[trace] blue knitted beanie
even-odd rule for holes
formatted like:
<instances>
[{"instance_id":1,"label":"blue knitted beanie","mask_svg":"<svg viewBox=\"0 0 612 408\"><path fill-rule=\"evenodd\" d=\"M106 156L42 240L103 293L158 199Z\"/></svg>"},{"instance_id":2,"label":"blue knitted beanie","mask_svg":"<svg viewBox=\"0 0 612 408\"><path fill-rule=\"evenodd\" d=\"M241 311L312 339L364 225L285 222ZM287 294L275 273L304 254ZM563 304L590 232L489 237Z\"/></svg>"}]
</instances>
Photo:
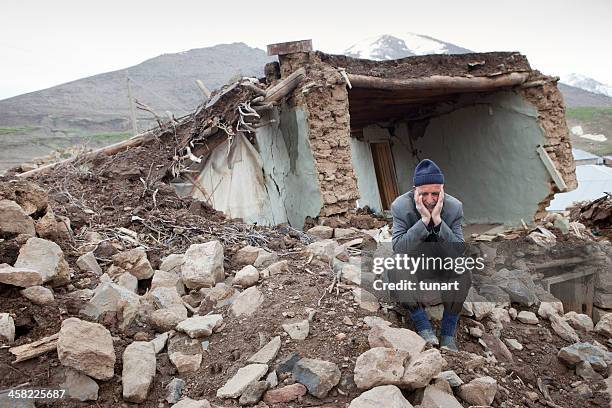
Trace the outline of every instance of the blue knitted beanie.
<instances>
[{"instance_id":1,"label":"blue knitted beanie","mask_svg":"<svg viewBox=\"0 0 612 408\"><path fill-rule=\"evenodd\" d=\"M444 177L439 167L432 161L428 159L424 159L416 166L414 175L413 180L413 185L418 187L418 186L430 184L444 184Z\"/></svg>"}]
</instances>

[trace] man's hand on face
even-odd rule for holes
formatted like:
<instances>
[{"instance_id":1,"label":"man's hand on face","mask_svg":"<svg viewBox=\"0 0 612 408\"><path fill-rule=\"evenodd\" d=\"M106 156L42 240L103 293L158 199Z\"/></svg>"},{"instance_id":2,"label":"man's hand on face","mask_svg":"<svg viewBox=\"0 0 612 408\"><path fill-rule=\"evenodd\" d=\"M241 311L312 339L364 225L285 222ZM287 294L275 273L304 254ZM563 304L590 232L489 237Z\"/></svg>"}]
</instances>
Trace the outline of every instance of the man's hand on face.
<instances>
[{"instance_id":1,"label":"man's hand on face","mask_svg":"<svg viewBox=\"0 0 612 408\"><path fill-rule=\"evenodd\" d=\"M414 198L415 204L417 210L421 216L421 219L425 226L428 226L430 222L432 215L423 203L422 198L422 197L418 188L419 187L415 188Z\"/></svg>"},{"instance_id":2,"label":"man's hand on face","mask_svg":"<svg viewBox=\"0 0 612 408\"><path fill-rule=\"evenodd\" d=\"M443 207L444 199L444 191L443 186L441 186L440 191L437 202L431 213L431 217L433 221L435 226L438 226L441 222L442 221L441 216L441 212Z\"/></svg>"}]
</instances>

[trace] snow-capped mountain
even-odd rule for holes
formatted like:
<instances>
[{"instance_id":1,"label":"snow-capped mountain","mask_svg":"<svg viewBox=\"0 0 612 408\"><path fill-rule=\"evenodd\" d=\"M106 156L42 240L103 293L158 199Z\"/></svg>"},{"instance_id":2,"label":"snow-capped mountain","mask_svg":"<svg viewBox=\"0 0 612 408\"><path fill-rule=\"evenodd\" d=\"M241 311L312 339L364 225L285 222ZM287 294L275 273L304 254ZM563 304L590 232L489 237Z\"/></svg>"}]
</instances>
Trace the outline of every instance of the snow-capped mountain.
<instances>
[{"instance_id":1,"label":"snow-capped mountain","mask_svg":"<svg viewBox=\"0 0 612 408\"><path fill-rule=\"evenodd\" d=\"M357 58L376 60L386 60L403 58L409 56L433 54L454 54L469 53L473 51L427 36L406 32L404 33L394 33L381 35L365 39L351 46L343 52L345 55Z\"/></svg>"},{"instance_id":2,"label":"snow-capped mountain","mask_svg":"<svg viewBox=\"0 0 612 408\"><path fill-rule=\"evenodd\" d=\"M587 91L612 97L612 86L599 82L593 79L580 74L572 73L568 75L561 78L561 82Z\"/></svg>"}]
</instances>

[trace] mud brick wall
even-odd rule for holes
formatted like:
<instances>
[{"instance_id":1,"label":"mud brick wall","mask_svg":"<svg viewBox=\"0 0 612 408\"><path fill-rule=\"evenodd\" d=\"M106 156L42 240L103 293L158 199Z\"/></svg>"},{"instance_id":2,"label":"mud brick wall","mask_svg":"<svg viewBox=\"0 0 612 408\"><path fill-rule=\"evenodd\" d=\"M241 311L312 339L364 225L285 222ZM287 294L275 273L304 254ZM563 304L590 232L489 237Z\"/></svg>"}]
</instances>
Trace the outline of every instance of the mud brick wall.
<instances>
[{"instance_id":1,"label":"mud brick wall","mask_svg":"<svg viewBox=\"0 0 612 408\"><path fill-rule=\"evenodd\" d=\"M350 144L350 127L348 97L346 83L336 68L323 63L316 52L298 53L280 56L281 77L285 77L301 67L306 68L306 77L295 91L289 101L292 105L305 107L307 112L310 145L313 152L323 203L320 217L328 217L346 213L355 208L359 196L356 178L352 167Z\"/></svg>"},{"instance_id":2,"label":"mud brick wall","mask_svg":"<svg viewBox=\"0 0 612 408\"><path fill-rule=\"evenodd\" d=\"M528 81L544 81L544 85L521 89L521 95L538 109L538 120L548 141L544 147L562 176L569 190L574 190L577 186L575 170L575 163L572 155L570 138L565 116L565 104L561 93L558 89L555 82L552 78L544 76L535 71ZM546 199L541 202L538 210L534 216L536 221L547 215L545 209L553 198L555 191L555 185L551 181L550 192Z\"/></svg>"}]
</instances>

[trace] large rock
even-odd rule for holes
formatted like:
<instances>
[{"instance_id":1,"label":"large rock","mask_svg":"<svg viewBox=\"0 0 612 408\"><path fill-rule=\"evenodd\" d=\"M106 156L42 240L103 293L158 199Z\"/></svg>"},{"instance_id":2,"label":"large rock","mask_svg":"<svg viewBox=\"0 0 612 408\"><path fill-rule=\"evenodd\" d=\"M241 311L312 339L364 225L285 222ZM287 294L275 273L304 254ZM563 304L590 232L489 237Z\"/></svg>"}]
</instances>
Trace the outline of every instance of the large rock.
<instances>
[{"instance_id":1,"label":"large rock","mask_svg":"<svg viewBox=\"0 0 612 408\"><path fill-rule=\"evenodd\" d=\"M250 357L247 361L251 363L270 364L276 357L281 346L281 341L280 336L275 336L277 337L272 338L269 342L256 353Z\"/></svg>"},{"instance_id":2,"label":"large rock","mask_svg":"<svg viewBox=\"0 0 612 408\"><path fill-rule=\"evenodd\" d=\"M121 286L111 282L104 282L96 287L94 296L92 298L84 307L81 311L83 314L96 319L103 313L108 312L118 312L122 310L125 304L130 304L134 306L138 305L140 301L140 297L133 292Z\"/></svg>"},{"instance_id":3,"label":"large rock","mask_svg":"<svg viewBox=\"0 0 612 408\"><path fill-rule=\"evenodd\" d=\"M163 332L175 329L178 324L188 318L187 309L182 305L172 305L171 307L163 309L159 309L152 312L150 318L150 322L156 330Z\"/></svg>"},{"instance_id":4,"label":"large rock","mask_svg":"<svg viewBox=\"0 0 612 408\"><path fill-rule=\"evenodd\" d=\"M564 317L565 319L573 328L587 332L592 331L594 327L592 319L586 314L579 314L573 311L569 311L571 312L566 313Z\"/></svg>"},{"instance_id":5,"label":"large rock","mask_svg":"<svg viewBox=\"0 0 612 408\"><path fill-rule=\"evenodd\" d=\"M149 261L145 250L141 249L133 249L113 255L112 260L113 260L113 264L121 268L135 276L139 280L152 278L154 272Z\"/></svg>"},{"instance_id":6,"label":"large rock","mask_svg":"<svg viewBox=\"0 0 612 408\"><path fill-rule=\"evenodd\" d=\"M184 320L176 326L176 330L182 332L186 333L189 337L194 338L209 337L213 332L213 330L221 324L223 320L222 315L218 314L210 314L212 315L198 316L194 316Z\"/></svg>"},{"instance_id":7,"label":"large rock","mask_svg":"<svg viewBox=\"0 0 612 408\"><path fill-rule=\"evenodd\" d=\"M179 295L184 295L186 291L183 283L179 275L175 273L161 270L155 270L151 283L151 290L160 287L174 288Z\"/></svg>"},{"instance_id":8,"label":"large rock","mask_svg":"<svg viewBox=\"0 0 612 408\"><path fill-rule=\"evenodd\" d=\"M114 366L116 358L111 335L109 331L103 326L99 324L87 322L76 318L68 318L62 322L57 345L57 351L60 362L65 366L73 368L82 372L91 377L101 380L110 380L114 375Z\"/></svg>"},{"instance_id":9,"label":"large rock","mask_svg":"<svg viewBox=\"0 0 612 408\"><path fill-rule=\"evenodd\" d=\"M232 284L246 288L254 285L258 282L259 278L259 271L253 265L247 265L238 271L233 279Z\"/></svg>"},{"instance_id":10,"label":"large rock","mask_svg":"<svg viewBox=\"0 0 612 408\"><path fill-rule=\"evenodd\" d=\"M185 386L185 381L179 378L174 378L165 386L166 394L166 401L171 404L178 402L182 394L182 392Z\"/></svg>"},{"instance_id":11,"label":"large rock","mask_svg":"<svg viewBox=\"0 0 612 408\"><path fill-rule=\"evenodd\" d=\"M248 245L237 251L233 258L234 263L240 266L251 265L257 268L264 268L269 266L278 260L277 254L273 252L269 252L262 248Z\"/></svg>"},{"instance_id":12,"label":"large rock","mask_svg":"<svg viewBox=\"0 0 612 408\"><path fill-rule=\"evenodd\" d=\"M412 330L400 328L395 328L377 325L371 329L368 336L368 340L370 347L383 347L395 349L408 352L412 357L424 350L426 344L425 340Z\"/></svg>"},{"instance_id":13,"label":"large rock","mask_svg":"<svg viewBox=\"0 0 612 408\"><path fill-rule=\"evenodd\" d=\"M403 386L410 390L426 387L431 380L440 373L447 363L441 355L438 349L429 349L411 358L405 370L401 379L402 386Z\"/></svg>"},{"instance_id":14,"label":"large rock","mask_svg":"<svg viewBox=\"0 0 612 408\"><path fill-rule=\"evenodd\" d=\"M207 288L201 289L201 292L205 292L205 299L206 301L216 305L216 307L221 307L233 303L239 292L234 288L225 284L224 281L216 284L213 288Z\"/></svg>"},{"instance_id":15,"label":"large rock","mask_svg":"<svg viewBox=\"0 0 612 408\"><path fill-rule=\"evenodd\" d=\"M482 338L487 347L495 356L498 360L503 361L513 362L513 355L501 339L497 337L490 333L485 333Z\"/></svg>"},{"instance_id":16,"label":"large rock","mask_svg":"<svg viewBox=\"0 0 612 408\"><path fill-rule=\"evenodd\" d=\"M474 379L468 383L463 385L459 388L459 395L461 399L469 404L479 406L489 406L493 401L497 392L497 381L491 377L487 376Z\"/></svg>"},{"instance_id":17,"label":"large rock","mask_svg":"<svg viewBox=\"0 0 612 408\"><path fill-rule=\"evenodd\" d=\"M85 375L71 368L65 368L65 380L59 387L66 389L66 392L70 398L78 399L80 401L98 400L98 395L99 387L96 381Z\"/></svg>"},{"instance_id":18,"label":"large rock","mask_svg":"<svg viewBox=\"0 0 612 408\"><path fill-rule=\"evenodd\" d=\"M7 264L0 264L0 283L22 287L28 287L40 285L44 282L40 272L27 268L15 268Z\"/></svg>"},{"instance_id":19,"label":"large rock","mask_svg":"<svg viewBox=\"0 0 612 408\"><path fill-rule=\"evenodd\" d=\"M76 264L79 269L84 272L90 272L98 276L102 275L103 272L97 261L96 257L92 251L90 251L80 256L77 260Z\"/></svg>"},{"instance_id":20,"label":"large rock","mask_svg":"<svg viewBox=\"0 0 612 408\"><path fill-rule=\"evenodd\" d=\"M594 305L600 308L608 309L612 309L612 293L606 293L599 291L595 291L593 302Z\"/></svg>"},{"instance_id":21,"label":"large rock","mask_svg":"<svg viewBox=\"0 0 612 408\"><path fill-rule=\"evenodd\" d=\"M224 280L223 251L223 247L219 241L210 241L210 242L199 244L192 244L186 252L184 256L184 262L181 268L181 274L184 285L190 289L198 289L204 287L211 287Z\"/></svg>"},{"instance_id":22,"label":"large rock","mask_svg":"<svg viewBox=\"0 0 612 408\"><path fill-rule=\"evenodd\" d=\"M0 313L0 342L7 343L13 343L15 338L15 328L14 321L9 313Z\"/></svg>"},{"instance_id":23,"label":"large rock","mask_svg":"<svg viewBox=\"0 0 612 408\"><path fill-rule=\"evenodd\" d=\"M549 317L551 324L552 329L563 339L570 342L577 342L580 340L579 337L573 328L567 323L563 317L551 314Z\"/></svg>"},{"instance_id":24,"label":"large rock","mask_svg":"<svg viewBox=\"0 0 612 408\"><path fill-rule=\"evenodd\" d=\"M296 363L293 369L292 374L293 378L298 382L306 386L310 394L318 398L325 398L330 390L340 382L341 374L336 364L326 361L307 358L303 358Z\"/></svg>"},{"instance_id":25,"label":"large rock","mask_svg":"<svg viewBox=\"0 0 612 408\"><path fill-rule=\"evenodd\" d=\"M363 389L368 389L380 385L399 384L404 372L404 364L409 357L408 352L381 347L375 347L362 354L357 358L354 371L354 381L358 388Z\"/></svg>"},{"instance_id":26,"label":"large rock","mask_svg":"<svg viewBox=\"0 0 612 408\"><path fill-rule=\"evenodd\" d=\"M264 395L263 400L266 404L276 404L287 403L297 399L303 396L307 393L307 388L303 385L299 383L295 383L280 388L267 391Z\"/></svg>"},{"instance_id":27,"label":"large rock","mask_svg":"<svg viewBox=\"0 0 612 408\"><path fill-rule=\"evenodd\" d=\"M264 300L264 295L260 292L258 288L253 286L245 290L238 295L232 304L230 308L230 313L234 316L250 315L254 313L263 302Z\"/></svg>"},{"instance_id":28,"label":"large rock","mask_svg":"<svg viewBox=\"0 0 612 408\"><path fill-rule=\"evenodd\" d=\"M348 408L413 408L413 405L405 399L400 389L393 385L387 385L383 386L379 386L363 393L358 397L352 400Z\"/></svg>"},{"instance_id":29,"label":"large rock","mask_svg":"<svg viewBox=\"0 0 612 408\"><path fill-rule=\"evenodd\" d=\"M34 237L27 240L26 244L20 248L18 259L15 264L15 268L21 268L33 270L39 272L43 278L43 283L50 282L57 285L67 284L70 280L69 268L68 264L65 260L62 250L56 243L39 238Z\"/></svg>"},{"instance_id":30,"label":"large rock","mask_svg":"<svg viewBox=\"0 0 612 408\"><path fill-rule=\"evenodd\" d=\"M135 276L128 272L124 272L124 273L120 275L117 279L117 284L129 290L134 293L138 293L138 280Z\"/></svg>"},{"instance_id":31,"label":"large rock","mask_svg":"<svg viewBox=\"0 0 612 408\"><path fill-rule=\"evenodd\" d=\"M612 313L607 313L602 316L595 327L594 330L598 333L611 339L612 335Z\"/></svg>"},{"instance_id":32,"label":"large rock","mask_svg":"<svg viewBox=\"0 0 612 408\"><path fill-rule=\"evenodd\" d=\"M362 273L361 268L355 265L349 263L339 262L334 265L334 270L336 273L340 272L340 279L344 282L350 284L357 285L361 285L362 277Z\"/></svg>"},{"instance_id":33,"label":"large rock","mask_svg":"<svg viewBox=\"0 0 612 408\"><path fill-rule=\"evenodd\" d=\"M29 217L19 204L12 201L3 199L4 200L0 200L0 236L7 234L15 235L24 234L35 236L36 234L34 221Z\"/></svg>"},{"instance_id":34,"label":"large rock","mask_svg":"<svg viewBox=\"0 0 612 408\"><path fill-rule=\"evenodd\" d=\"M123 391L123 400L131 402L140 403L145 401L156 371L156 356L154 348L150 342L136 341L127 346L124 352L123 357L122 385Z\"/></svg>"},{"instance_id":35,"label":"large rock","mask_svg":"<svg viewBox=\"0 0 612 408\"><path fill-rule=\"evenodd\" d=\"M52 291L46 287L40 286L32 286L27 288L20 291L21 295L35 304L40 305L48 305L54 303L55 299Z\"/></svg>"},{"instance_id":36,"label":"large rock","mask_svg":"<svg viewBox=\"0 0 612 408\"><path fill-rule=\"evenodd\" d=\"M216 397L223 398L238 398L249 385L257 381L267 373L268 367L266 364L251 364L244 367L240 368L232 378L226 382L224 386L217 390Z\"/></svg>"},{"instance_id":37,"label":"large rock","mask_svg":"<svg viewBox=\"0 0 612 408\"><path fill-rule=\"evenodd\" d=\"M495 307L495 302L490 302L483 296L478 293L474 287L470 287L469 291L462 308L462 314L468 316L474 316L476 320L480 320L487 316L491 314Z\"/></svg>"},{"instance_id":38,"label":"large rock","mask_svg":"<svg viewBox=\"0 0 612 408\"><path fill-rule=\"evenodd\" d=\"M559 359L569 366L572 367L581 362L588 362L595 370L603 370L607 368L607 361L609 361L612 356L610 353L592 344L584 342L578 342L576 343L562 348L557 355Z\"/></svg>"},{"instance_id":39,"label":"large rock","mask_svg":"<svg viewBox=\"0 0 612 408\"><path fill-rule=\"evenodd\" d=\"M70 221L67 217L56 217L52 209L48 207L44 216L35 221L35 226L36 234L41 238L57 241L66 238L71 234Z\"/></svg>"}]
</instances>

